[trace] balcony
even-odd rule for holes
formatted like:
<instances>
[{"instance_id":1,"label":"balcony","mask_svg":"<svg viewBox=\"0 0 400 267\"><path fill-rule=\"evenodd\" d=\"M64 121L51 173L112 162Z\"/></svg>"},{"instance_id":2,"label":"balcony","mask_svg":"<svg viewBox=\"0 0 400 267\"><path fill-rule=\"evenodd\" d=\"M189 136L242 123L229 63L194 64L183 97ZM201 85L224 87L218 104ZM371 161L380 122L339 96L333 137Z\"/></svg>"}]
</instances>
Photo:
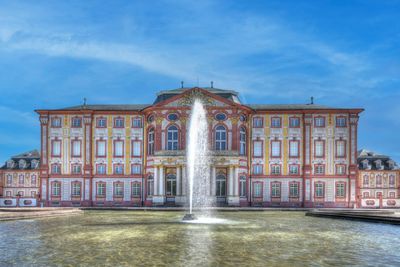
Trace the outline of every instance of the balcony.
<instances>
[{"instance_id":1,"label":"balcony","mask_svg":"<svg viewBox=\"0 0 400 267\"><path fill-rule=\"evenodd\" d=\"M186 156L186 150L161 150L159 151L155 151L154 156ZM210 154L212 156L234 157L238 157L239 155L239 151L237 150L222 150L216 151L218 150L212 150Z\"/></svg>"}]
</instances>

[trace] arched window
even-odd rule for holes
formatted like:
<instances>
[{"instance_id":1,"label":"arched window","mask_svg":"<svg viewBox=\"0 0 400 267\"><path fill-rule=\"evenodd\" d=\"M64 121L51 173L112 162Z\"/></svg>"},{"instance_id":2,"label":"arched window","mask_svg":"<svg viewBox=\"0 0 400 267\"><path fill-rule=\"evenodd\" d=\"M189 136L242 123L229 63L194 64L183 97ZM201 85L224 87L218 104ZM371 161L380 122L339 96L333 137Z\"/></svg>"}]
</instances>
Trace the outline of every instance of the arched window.
<instances>
[{"instance_id":1,"label":"arched window","mask_svg":"<svg viewBox=\"0 0 400 267\"><path fill-rule=\"evenodd\" d=\"M169 196L175 196L176 194L176 175L174 174L168 174L166 178L166 195Z\"/></svg>"},{"instance_id":2,"label":"arched window","mask_svg":"<svg viewBox=\"0 0 400 267\"><path fill-rule=\"evenodd\" d=\"M215 149L218 150L226 150L227 145L227 141L226 130L224 126L220 125L221 126L217 126L215 132Z\"/></svg>"},{"instance_id":3,"label":"arched window","mask_svg":"<svg viewBox=\"0 0 400 267\"><path fill-rule=\"evenodd\" d=\"M245 155L246 153L246 131L244 127L240 127L240 132L239 136L240 146L239 154L241 155Z\"/></svg>"},{"instance_id":4,"label":"arched window","mask_svg":"<svg viewBox=\"0 0 400 267\"><path fill-rule=\"evenodd\" d=\"M149 128L148 137L148 155L153 155L154 153L154 130L152 127L150 130Z\"/></svg>"},{"instance_id":5,"label":"arched window","mask_svg":"<svg viewBox=\"0 0 400 267\"><path fill-rule=\"evenodd\" d=\"M167 132L167 150L178 150L178 129L176 126L172 125L173 126L168 127Z\"/></svg>"},{"instance_id":6,"label":"arched window","mask_svg":"<svg viewBox=\"0 0 400 267\"><path fill-rule=\"evenodd\" d=\"M218 174L216 178L216 196L219 197L225 197L226 195L226 178L225 174Z\"/></svg>"},{"instance_id":7,"label":"arched window","mask_svg":"<svg viewBox=\"0 0 400 267\"><path fill-rule=\"evenodd\" d=\"M147 182L147 194L148 196L152 196L154 193L154 179L152 175L150 175L149 177L148 175Z\"/></svg>"}]
</instances>

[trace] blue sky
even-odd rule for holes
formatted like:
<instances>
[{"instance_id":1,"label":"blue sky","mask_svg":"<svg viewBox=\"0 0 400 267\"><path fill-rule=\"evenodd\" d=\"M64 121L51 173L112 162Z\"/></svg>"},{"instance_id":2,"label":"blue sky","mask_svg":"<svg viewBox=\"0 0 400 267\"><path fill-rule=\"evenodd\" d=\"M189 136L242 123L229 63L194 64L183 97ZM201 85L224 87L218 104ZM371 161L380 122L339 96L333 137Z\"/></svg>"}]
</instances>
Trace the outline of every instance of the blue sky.
<instances>
[{"instance_id":1,"label":"blue sky","mask_svg":"<svg viewBox=\"0 0 400 267\"><path fill-rule=\"evenodd\" d=\"M182 79L186 86L208 86L213 79L215 87L236 89L245 103L305 103L314 95L316 103L340 107L361 107L367 110L361 114L359 126L359 147L387 154L400 162L400 143L398 139L400 127L400 0L357 1L247 1L206 1L0 1L0 150L0 163L12 155L39 147L39 121L33 110L39 108L56 108L80 104L85 96L89 103L152 103L158 90L179 87Z\"/></svg>"}]
</instances>

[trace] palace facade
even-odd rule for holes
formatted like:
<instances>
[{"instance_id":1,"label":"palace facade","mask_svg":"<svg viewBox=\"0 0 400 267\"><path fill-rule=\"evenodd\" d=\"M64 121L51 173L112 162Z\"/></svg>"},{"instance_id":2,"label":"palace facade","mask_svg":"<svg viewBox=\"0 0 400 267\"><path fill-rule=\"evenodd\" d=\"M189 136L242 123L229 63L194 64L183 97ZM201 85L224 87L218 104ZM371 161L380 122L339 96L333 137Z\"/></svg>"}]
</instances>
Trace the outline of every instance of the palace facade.
<instances>
[{"instance_id":1,"label":"palace facade","mask_svg":"<svg viewBox=\"0 0 400 267\"><path fill-rule=\"evenodd\" d=\"M199 98L206 105L211 155L211 195L219 205L239 206L304 207L352 207L356 202L359 189L357 183L357 130L359 114L364 109L333 108L314 104L274 105L247 105L240 102L237 91L197 87L171 90L159 92L153 104L111 105L83 105L52 110L46 109L37 110L41 125L41 152L40 183L41 199L46 206L149 206L184 205L187 200L186 149L189 118L193 99Z\"/></svg>"}]
</instances>

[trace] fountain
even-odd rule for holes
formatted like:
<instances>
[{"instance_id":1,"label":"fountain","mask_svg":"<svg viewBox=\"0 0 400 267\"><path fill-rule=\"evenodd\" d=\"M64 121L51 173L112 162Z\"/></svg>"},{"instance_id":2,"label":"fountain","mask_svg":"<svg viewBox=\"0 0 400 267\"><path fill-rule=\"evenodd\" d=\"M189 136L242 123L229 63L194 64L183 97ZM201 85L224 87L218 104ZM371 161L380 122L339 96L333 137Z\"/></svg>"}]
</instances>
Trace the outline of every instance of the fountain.
<instances>
[{"instance_id":1,"label":"fountain","mask_svg":"<svg viewBox=\"0 0 400 267\"><path fill-rule=\"evenodd\" d=\"M212 205L211 189L210 180L210 168L208 144L208 125L206 111L202 103L199 99L195 99L193 103L190 118L188 141L187 154L188 177L189 185L189 213L184 215L183 220L187 221L196 219L196 217L193 213L193 207L199 208L204 207L208 207Z\"/></svg>"}]
</instances>

